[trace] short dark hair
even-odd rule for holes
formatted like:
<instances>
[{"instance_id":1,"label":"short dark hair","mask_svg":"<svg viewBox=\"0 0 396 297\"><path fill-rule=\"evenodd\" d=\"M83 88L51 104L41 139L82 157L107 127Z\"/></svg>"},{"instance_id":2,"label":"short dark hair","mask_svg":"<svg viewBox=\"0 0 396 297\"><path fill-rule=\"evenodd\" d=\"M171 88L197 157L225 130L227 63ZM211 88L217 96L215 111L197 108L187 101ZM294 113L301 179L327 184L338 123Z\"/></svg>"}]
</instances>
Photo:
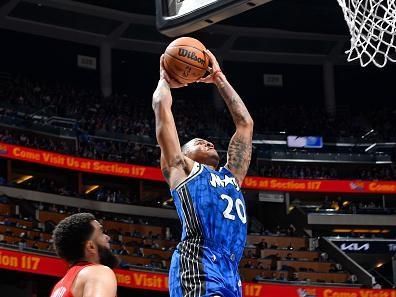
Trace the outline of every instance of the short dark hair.
<instances>
[{"instance_id":1,"label":"short dark hair","mask_svg":"<svg viewBox=\"0 0 396 297\"><path fill-rule=\"evenodd\" d=\"M182 145L181 150L183 154L186 154L188 150L190 143L194 140L198 138L194 138L192 139L191 139Z\"/></svg>"},{"instance_id":2,"label":"short dark hair","mask_svg":"<svg viewBox=\"0 0 396 297\"><path fill-rule=\"evenodd\" d=\"M54 247L58 256L64 259L68 262L72 264L84 258L84 246L86 242L92 235L94 231L94 226L90 223L96 219L92 214L88 213L77 213L79 214L74 214L62 220L55 228L53 232Z\"/></svg>"},{"instance_id":3,"label":"short dark hair","mask_svg":"<svg viewBox=\"0 0 396 297\"><path fill-rule=\"evenodd\" d=\"M182 145L181 150L183 154L186 154L187 146L188 143L184 143L186 144Z\"/></svg>"}]
</instances>

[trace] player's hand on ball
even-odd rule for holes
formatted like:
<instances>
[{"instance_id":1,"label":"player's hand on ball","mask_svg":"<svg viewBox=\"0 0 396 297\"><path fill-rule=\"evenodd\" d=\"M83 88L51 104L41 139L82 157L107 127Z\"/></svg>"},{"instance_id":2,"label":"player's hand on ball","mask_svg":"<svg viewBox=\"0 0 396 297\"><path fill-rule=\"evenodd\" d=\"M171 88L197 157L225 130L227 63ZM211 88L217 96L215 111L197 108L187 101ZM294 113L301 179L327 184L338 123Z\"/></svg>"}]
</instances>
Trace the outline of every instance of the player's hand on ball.
<instances>
[{"instance_id":1,"label":"player's hand on ball","mask_svg":"<svg viewBox=\"0 0 396 297\"><path fill-rule=\"evenodd\" d=\"M209 83L216 83L216 78L218 74L222 72L219 64L215 56L207 49L206 48L205 53L209 59L209 64L210 66L208 68L209 73L207 76L200 79L196 82Z\"/></svg>"},{"instance_id":2,"label":"player's hand on ball","mask_svg":"<svg viewBox=\"0 0 396 297\"><path fill-rule=\"evenodd\" d=\"M164 67L164 55L162 54L160 58L160 79L164 79L168 84L170 88L179 88L187 86L187 84L183 84L171 78L170 76L166 71Z\"/></svg>"}]
</instances>

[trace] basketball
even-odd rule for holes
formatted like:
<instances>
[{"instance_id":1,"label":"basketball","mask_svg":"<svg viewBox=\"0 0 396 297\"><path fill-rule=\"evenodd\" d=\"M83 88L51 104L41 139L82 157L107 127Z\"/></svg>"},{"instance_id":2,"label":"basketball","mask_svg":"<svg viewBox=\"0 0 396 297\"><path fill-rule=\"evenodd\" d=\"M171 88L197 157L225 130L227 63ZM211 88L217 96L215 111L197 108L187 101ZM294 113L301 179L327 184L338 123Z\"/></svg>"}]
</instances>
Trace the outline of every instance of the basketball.
<instances>
[{"instance_id":1,"label":"basketball","mask_svg":"<svg viewBox=\"0 0 396 297\"><path fill-rule=\"evenodd\" d=\"M164 60L164 65L165 69L172 78L181 83L186 84L194 82L203 77L207 70L208 66L209 60L204 51L206 48L199 40L188 37L180 37L169 44L165 51Z\"/></svg>"}]
</instances>

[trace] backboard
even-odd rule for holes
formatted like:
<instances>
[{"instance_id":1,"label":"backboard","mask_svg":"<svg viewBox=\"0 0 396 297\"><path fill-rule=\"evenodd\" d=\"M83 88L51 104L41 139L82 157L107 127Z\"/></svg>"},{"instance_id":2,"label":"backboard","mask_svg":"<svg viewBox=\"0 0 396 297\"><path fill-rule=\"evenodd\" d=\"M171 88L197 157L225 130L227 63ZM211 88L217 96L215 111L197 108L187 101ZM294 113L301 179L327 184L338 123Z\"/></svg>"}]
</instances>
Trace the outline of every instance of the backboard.
<instances>
[{"instance_id":1,"label":"backboard","mask_svg":"<svg viewBox=\"0 0 396 297\"><path fill-rule=\"evenodd\" d=\"M235 15L271 1L272 0L156 0L157 29L162 33L170 37L175 37L187 34L203 28Z\"/></svg>"}]
</instances>

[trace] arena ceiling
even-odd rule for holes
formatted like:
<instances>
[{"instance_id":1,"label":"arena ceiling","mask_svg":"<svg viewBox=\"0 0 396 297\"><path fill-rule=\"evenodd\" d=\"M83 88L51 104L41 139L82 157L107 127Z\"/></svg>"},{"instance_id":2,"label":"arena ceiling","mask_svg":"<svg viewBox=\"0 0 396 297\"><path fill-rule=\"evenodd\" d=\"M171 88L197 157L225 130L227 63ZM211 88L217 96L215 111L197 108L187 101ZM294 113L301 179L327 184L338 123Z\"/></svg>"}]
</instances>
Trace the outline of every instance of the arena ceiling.
<instances>
[{"instance_id":1,"label":"arena ceiling","mask_svg":"<svg viewBox=\"0 0 396 297\"><path fill-rule=\"evenodd\" d=\"M336 0L272 0L271 2L192 34L217 51L227 60L298 64L322 64L329 60L339 65L345 63L344 51L348 45L348 34L346 25ZM155 23L155 0L149 0L18 0L0 0L0 28L45 36L65 40L98 46L106 43L115 48L136 51L157 53L162 52L170 39L156 31Z\"/></svg>"}]
</instances>

